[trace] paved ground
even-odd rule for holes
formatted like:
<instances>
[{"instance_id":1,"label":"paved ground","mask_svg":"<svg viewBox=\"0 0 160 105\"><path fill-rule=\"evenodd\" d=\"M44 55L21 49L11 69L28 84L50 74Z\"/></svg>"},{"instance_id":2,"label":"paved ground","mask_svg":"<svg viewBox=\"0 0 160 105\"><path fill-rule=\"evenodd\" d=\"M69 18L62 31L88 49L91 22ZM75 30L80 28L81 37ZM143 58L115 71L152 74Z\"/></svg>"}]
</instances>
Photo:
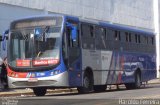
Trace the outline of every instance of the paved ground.
<instances>
[{"instance_id":1,"label":"paved ground","mask_svg":"<svg viewBox=\"0 0 160 105\"><path fill-rule=\"evenodd\" d=\"M4 90L0 92L0 97L9 96L20 96L33 95L33 91L32 90L27 88L28 89L16 89ZM71 93L69 92L74 92L77 90L74 88L72 89L60 89L52 90L48 90L48 95L52 94L56 93L54 94L61 93L69 93L67 92ZM148 81L147 85L148 84L160 84L160 79L153 79L155 80ZM117 88L115 86L111 86L111 91L112 90ZM122 84L120 87L124 89L125 88ZM106 89L109 90L110 90L110 89ZM108 88L110 88L109 86Z\"/></svg>"},{"instance_id":2,"label":"paved ground","mask_svg":"<svg viewBox=\"0 0 160 105\"><path fill-rule=\"evenodd\" d=\"M160 105L160 80L158 79L154 79L156 80L149 81L147 85L141 87L141 89L127 90L125 88L123 84L122 86L121 84L120 89L116 89L116 87L114 86L110 87L113 89L109 90L108 88L105 92L98 93L82 94L78 94L76 90L76 89L71 90L67 89L57 90L49 90L47 95L42 97L37 97L32 94L32 90L28 89L16 90L12 90L0 93L1 95L0 103L2 103L2 105L119 105L127 105L129 101L130 103L128 104L132 105L134 105L133 104L129 104L134 102L134 104L142 105ZM11 104L6 104L9 103Z\"/></svg>"},{"instance_id":3,"label":"paved ground","mask_svg":"<svg viewBox=\"0 0 160 105\"><path fill-rule=\"evenodd\" d=\"M33 95L20 96L16 97L1 97L1 102L4 103L6 102L7 103L9 102L15 105L135 105L160 105L160 84L153 84L155 83L147 85L146 86L141 88L142 89L126 90L122 85L119 90L115 89L109 90L104 91L106 92L97 93L83 94L79 94L75 92L73 93L56 93L48 94L45 96L41 97L37 97ZM130 104L134 102L136 104ZM2 104L2 105L6 105L6 104ZM7 105L11 105L9 104L7 104ZM128 103L129 101L129 104Z\"/></svg>"},{"instance_id":4,"label":"paved ground","mask_svg":"<svg viewBox=\"0 0 160 105\"><path fill-rule=\"evenodd\" d=\"M159 79L155 79L148 81L148 84L160 84L160 79L158 78Z\"/></svg>"}]
</instances>

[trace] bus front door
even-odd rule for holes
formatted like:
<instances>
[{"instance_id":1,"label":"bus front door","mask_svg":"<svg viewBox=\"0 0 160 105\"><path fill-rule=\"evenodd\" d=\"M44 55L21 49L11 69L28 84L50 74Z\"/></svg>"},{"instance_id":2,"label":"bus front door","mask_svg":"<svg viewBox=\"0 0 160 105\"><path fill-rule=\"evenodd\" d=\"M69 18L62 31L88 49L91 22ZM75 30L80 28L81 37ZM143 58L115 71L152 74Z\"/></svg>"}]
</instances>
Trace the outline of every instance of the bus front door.
<instances>
[{"instance_id":1,"label":"bus front door","mask_svg":"<svg viewBox=\"0 0 160 105\"><path fill-rule=\"evenodd\" d=\"M80 42L79 38L80 39L79 35L78 24L74 23L67 23L66 32L67 39L68 45L68 62L69 78L69 82L70 86L80 86L81 82L80 76L81 74L81 65L80 67L81 61L81 57L79 56L81 56L80 52L81 54L80 46Z\"/></svg>"}]
</instances>

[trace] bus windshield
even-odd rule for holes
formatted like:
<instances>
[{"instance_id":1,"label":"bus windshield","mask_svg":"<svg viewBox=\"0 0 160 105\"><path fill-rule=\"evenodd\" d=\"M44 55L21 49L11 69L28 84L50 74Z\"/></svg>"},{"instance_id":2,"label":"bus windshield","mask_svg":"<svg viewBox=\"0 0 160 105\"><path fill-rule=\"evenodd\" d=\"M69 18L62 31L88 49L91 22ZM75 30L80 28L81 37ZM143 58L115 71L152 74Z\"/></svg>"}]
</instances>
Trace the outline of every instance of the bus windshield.
<instances>
[{"instance_id":1,"label":"bus windshield","mask_svg":"<svg viewBox=\"0 0 160 105\"><path fill-rule=\"evenodd\" d=\"M26 67L39 66L43 66L54 65L58 63L60 56L60 33L61 27L45 26L44 27L32 28L23 29L19 29L11 30L10 41L10 49L8 63L9 61L10 66L15 67Z\"/></svg>"}]
</instances>

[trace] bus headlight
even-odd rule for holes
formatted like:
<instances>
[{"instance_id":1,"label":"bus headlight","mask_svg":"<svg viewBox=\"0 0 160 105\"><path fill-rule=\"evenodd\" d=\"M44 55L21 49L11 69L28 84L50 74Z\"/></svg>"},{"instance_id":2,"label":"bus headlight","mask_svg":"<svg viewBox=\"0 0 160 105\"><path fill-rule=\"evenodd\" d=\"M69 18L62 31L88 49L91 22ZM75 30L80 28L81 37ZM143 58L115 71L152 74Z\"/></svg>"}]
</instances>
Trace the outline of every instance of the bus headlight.
<instances>
[{"instance_id":1,"label":"bus headlight","mask_svg":"<svg viewBox=\"0 0 160 105\"><path fill-rule=\"evenodd\" d=\"M60 73L60 70L55 70L54 73L56 75Z\"/></svg>"},{"instance_id":2,"label":"bus headlight","mask_svg":"<svg viewBox=\"0 0 160 105\"><path fill-rule=\"evenodd\" d=\"M16 77L17 74L13 72L11 73L11 77Z\"/></svg>"},{"instance_id":3,"label":"bus headlight","mask_svg":"<svg viewBox=\"0 0 160 105\"><path fill-rule=\"evenodd\" d=\"M56 75L60 73L60 70L56 70L52 71L50 75L52 75L50 76Z\"/></svg>"}]
</instances>

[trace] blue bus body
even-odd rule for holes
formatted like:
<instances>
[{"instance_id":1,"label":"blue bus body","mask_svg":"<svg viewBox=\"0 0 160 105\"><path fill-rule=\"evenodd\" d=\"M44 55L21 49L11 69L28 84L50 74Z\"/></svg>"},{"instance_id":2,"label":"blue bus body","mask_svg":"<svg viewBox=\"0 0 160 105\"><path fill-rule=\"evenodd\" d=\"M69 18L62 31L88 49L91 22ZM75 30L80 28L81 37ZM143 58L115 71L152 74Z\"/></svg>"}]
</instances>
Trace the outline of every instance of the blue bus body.
<instances>
[{"instance_id":1,"label":"blue bus body","mask_svg":"<svg viewBox=\"0 0 160 105\"><path fill-rule=\"evenodd\" d=\"M30 70L27 68L20 68L13 67L9 64L7 68L8 74L8 79L10 88L21 88L32 87L30 88L43 87L47 88L54 87L54 88L61 87L79 87L81 92L84 85L85 80L84 76L88 75L89 81L89 85L97 86L101 86L113 84L126 84L132 85L129 83L135 83L136 79L135 73L139 75L141 83L156 78L156 64L155 41L154 37L155 37L154 33L132 28L125 26L121 25L117 25L98 21L94 22L80 19L76 17L61 15L53 15L47 17L62 17L62 26L60 34L61 34L60 53L60 61L56 66L41 70ZM39 19L34 17L15 21L11 24L18 22L24 21L28 19ZM74 39L71 34L74 27L76 27L77 31L75 34ZM99 38L98 32L105 36ZM8 43L8 49L11 45L11 42ZM90 36L85 36L87 33L92 35ZM11 33L8 40L11 41ZM115 39L118 35L119 40ZM9 49L8 54L12 53ZM23 70L28 69L28 72ZM12 33L12 26L10 29ZM142 42L146 40L146 43ZM70 26L67 25L69 22ZM100 45L103 44L103 46Z\"/></svg>"}]
</instances>

